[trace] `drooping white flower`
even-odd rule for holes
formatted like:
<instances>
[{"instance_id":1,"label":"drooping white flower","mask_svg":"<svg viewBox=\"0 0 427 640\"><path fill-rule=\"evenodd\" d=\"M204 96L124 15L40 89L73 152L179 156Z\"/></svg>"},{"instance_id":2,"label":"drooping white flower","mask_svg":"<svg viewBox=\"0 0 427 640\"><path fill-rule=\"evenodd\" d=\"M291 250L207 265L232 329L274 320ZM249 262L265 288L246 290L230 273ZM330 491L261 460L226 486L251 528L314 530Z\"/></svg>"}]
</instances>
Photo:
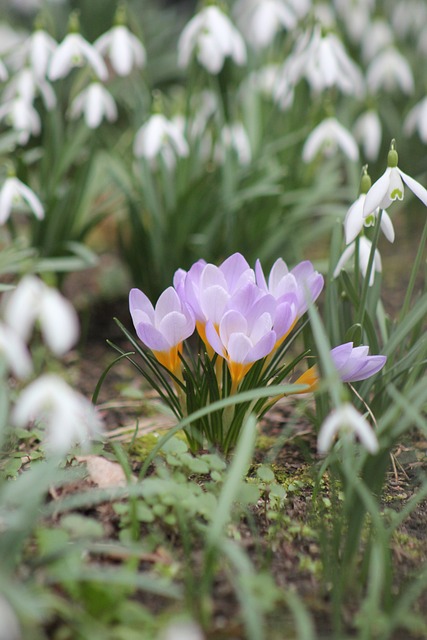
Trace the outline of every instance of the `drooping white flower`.
<instances>
[{"instance_id":1,"label":"drooping white flower","mask_svg":"<svg viewBox=\"0 0 427 640\"><path fill-rule=\"evenodd\" d=\"M368 66L366 76L367 85L371 93L375 94L381 90L391 92L399 89L404 93L408 95L414 92L414 80L411 68L407 60L398 50L393 47L389 47L378 53Z\"/></svg>"},{"instance_id":2,"label":"drooping white flower","mask_svg":"<svg viewBox=\"0 0 427 640\"><path fill-rule=\"evenodd\" d=\"M57 47L57 42L43 28L37 28L22 44L17 54L22 56L23 64L28 63L32 70L35 77L40 80L45 80L46 78L51 58Z\"/></svg>"},{"instance_id":3,"label":"drooping white flower","mask_svg":"<svg viewBox=\"0 0 427 640\"><path fill-rule=\"evenodd\" d=\"M224 125L221 131L221 145L216 147L215 154L217 161L222 162L224 158L224 151L226 148L233 149L237 156L238 161L243 167L250 163L252 155L249 138L245 128L241 122L235 122L229 125Z\"/></svg>"},{"instance_id":4,"label":"drooping white flower","mask_svg":"<svg viewBox=\"0 0 427 640\"><path fill-rule=\"evenodd\" d=\"M337 12L340 18L344 23L347 32L353 42L360 42L361 38L368 27L372 19L372 13L375 8L375 0L358 0L358 2L354 2L353 0L334 0L334 4Z\"/></svg>"},{"instance_id":5,"label":"drooping white flower","mask_svg":"<svg viewBox=\"0 0 427 640\"><path fill-rule=\"evenodd\" d=\"M2 322L0 325L0 359L4 358L8 368L15 377L22 379L28 377L33 371L32 361L26 345L20 336L16 333L14 329Z\"/></svg>"},{"instance_id":6,"label":"drooping white flower","mask_svg":"<svg viewBox=\"0 0 427 640\"><path fill-rule=\"evenodd\" d=\"M414 106L408 113L404 121L404 131L408 136L417 131L421 140L427 145L427 97L425 97Z\"/></svg>"},{"instance_id":7,"label":"drooping white flower","mask_svg":"<svg viewBox=\"0 0 427 640\"><path fill-rule=\"evenodd\" d=\"M379 208L367 218L363 216L363 209L366 197L366 193L361 193L356 200L350 207L347 212L344 222L345 239L346 244L350 244L359 235L363 228L374 225L379 216ZM380 223L381 229L389 242L394 242L395 236L394 228L390 217L386 211L382 209Z\"/></svg>"},{"instance_id":8,"label":"drooping white flower","mask_svg":"<svg viewBox=\"0 0 427 640\"><path fill-rule=\"evenodd\" d=\"M364 236L362 236L357 240L359 243L359 266L362 276L366 278L369 264L369 260L373 243ZM346 247L337 264L333 273L333 277L336 278L355 253L356 245L356 241L354 241ZM373 265L369 278L369 286L373 285L376 272L380 273L382 270L382 263L380 254L377 248L375 249Z\"/></svg>"},{"instance_id":9,"label":"drooping white flower","mask_svg":"<svg viewBox=\"0 0 427 640\"><path fill-rule=\"evenodd\" d=\"M207 6L194 16L186 26L180 36L178 43L178 64L183 67L187 66L195 53L199 63L211 74L218 74L221 70L227 57L231 58L236 65L244 65L246 61L246 48L243 38L227 16L217 6Z\"/></svg>"},{"instance_id":10,"label":"drooping white flower","mask_svg":"<svg viewBox=\"0 0 427 640\"><path fill-rule=\"evenodd\" d=\"M275 36L281 29L290 30L294 29L297 23L297 17L295 13L285 0L264 0L260 3L259 0L238 0L234 8L234 15L238 26L240 30L245 36L247 42L255 49L261 49L267 47L272 43Z\"/></svg>"},{"instance_id":11,"label":"drooping white flower","mask_svg":"<svg viewBox=\"0 0 427 640\"><path fill-rule=\"evenodd\" d=\"M153 114L143 126L137 131L134 142L134 152L137 157L144 157L151 162L154 162L157 157L162 156L168 167L173 167L175 163L176 157L187 157L189 153L189 149L188 144L182 132L178 126L161 114Z\"/></svg>"},{"instance_id":12,"label":"drooping white flower","mask_svg":"<svg viewBox=\"0 0 427 640\"><path fill-rule=\"evenodd\" d=\"M349 403L344 403L337 408L331 411L322 425L318 435L318 441L317 446L319 454L325 454L332 448L334 440L338 436L355 438L356 436L369 453L374 454L378 452L379 448L378 440L372 427L366 419Z\"/></svg>"},{"instance_id":13,"label":"drooping white flower","mask_svg":"<svg viewBox=\"0 0 427 640\"><path fill-rule=\"evenodd\" d=\"M396 200L403 200L404 194L404 182L419 199L427 206L427 190L418 182L413 178L402 171L398 166L398 154L394 147L394 142L393 140L388 156L388 167L384 173L372 186L369 190L366 197L363 210L364 217L368 217L374 213L378 207L382 209L386 209Z\"/></svg>"},{"instance_id":14,"label":"drooping white flower","mask_svg":"<svg viewBox=\"0 0 427 640\"><path fill-rule=\"evenodd\" d=\"M6 67L2 61L0 59L0 81L3 82L7 80L9 76L8 71Z\"/></svg>"},{"instance_id":15,"label":"drooping white flower","mask_svg":"<svg viewBox=\"0 0 427 640\"><path fill-rule=\"evenodd\" d=\"M363 153L367 160L374 161L378 158L382 136L382 128L378 113L375 110L371 109L361 114L355 122L353 130L356 140L360 142L363 150Z\"/></svg>"},{"instance_id":16,"label":"drooping white flower","mask_svg":"<svg viewBox=\"0 0 427 640\"><path fill-rule=\"evenodd\" d=\"M80 34L75 32L71 32L66 35L64 39L58 46L52 55L49 68L48 75L49 80L54 81L64 77L75 67L81 67L85 64L89 65L98 78L104 81L108 79L108 71L105 63L99 52Z\"/></svg>"},{"instance_id":17,"label":"drooping white flower","mask_svg":"<svg viewBox=\"0 0 427 640\"><path fill-rule=\"evenodd\" d=\"M77 315L71 303L55 289L46 285L42 280L32 275L27 275L20 282L17 287L6 300L4 311L4 320L24 341L28 341L36 321L40 324L41 332L45 342L55 355L61 356L74 346L79 336L79 327Z\"/></svg>"},{"instance_id":18,"label":"drooping white flower","mask_svg":"<svg viewBox=\"0 0 427 640\"><path fill-rule=\"evenodd\" d=\"M119 24L114 26L95 41L94 45L97 51L103 56L108 56L114 71L120 76L126 76L130 74L134 66L141 68L146 64L146 51L140 40L123 24Z\"/></svg>"},{"instance_id":19,"label":"drooping white flower","mask_svg":"<svg viewBox=\"0 0 427 640\"><path fill-rule=\"evenodd\" d=\"M361 71L357 65L350 57L346 51L344 46L340 39L333 33L329 33L322 35L319 29L317 29L311 46L305 70L305 74L312 89L317 93L319 93L334 86L344 93L361 97L364 92L364 80Z\"/></svg>"},{"instance_id":20,"label":"drooping white flower","mask_svg":"<svg viewBox=\"0 0 427 640\"><path fill-rule=\"evenodd\" d=\"M427 24L427 7L424 0L401 0L398 2L394 3L391 15L392 15L392 25L393 29L398 36L403 39L418 34L423 26Z\"/></svg>"},{"instance_id":21,"label":"drooping white flower","mask_svg":"<svg viewBox=\"0 0 427 640\"><path fill-rule=\"evenodd\" d=\"M31 135L38 135L41 130L41 120L39 115L33 105L20 97L18 97L0 106L0 121L3 120L13 128L17 133L17 140L20 145L25 145L28 141Z\"/></svg>"},{"instance_id":22,"label":"drooping white flower","mask_svg":"<svg viewBox=\"0 0 427 640\"><path fill-rule=\"evenodd\" d=\"M21 98L30 105L32 105L37 94L40 94L45 105L46 109L50 110L54 108L56 104L56 97L52 87L43 77L39 77L35 75L33 70L29 67L25 67L16 73L5 88L3 94L3 98L6 102Z\"/></svg>"},{"instance_id":23,"label":"drooping white flower","mask_svg":"<svg viewBox=\"0 0 427 640\"><path fill-rule=\"evenodd\" d=\"M311 162L320 151L325 155L329 156L336 152L339 147L350 160L357 160L359 156L358 146L351 133L338 122L335 117L330 117L321 122L309 135L303 147L302 155L304 162Z\"/></svg>"},{"instance_id":24,"label":"drooping white flower","mask_svg":"<svg viewBox=\"0 0 427 640\"><path fill-rule=\"evenodd\" d=\"M100 437L102 430L102 423L92 403L85 397L73 389L63 380L59 376L52 374L46 374L41 376L25 388L19 396L11 415L12 423L19 427L24 427L30 422L36 420L47 427L46 446L51 453L65 455L75 443L86 448L92 439Z\"/></svg>"},{"instance_id":25,"label":"drooping white flower","mask_svg":"<svg viewBox=\"0 0 427 640\"><path fill-rule=\"evenodd\" d=\"M372 61L379 53L381 51L393 46L394 38L394 34L389 22L381 18L377 18L369 22L365 29L361 45L362 58L367 62Z\"/></svg>"},{"instance_id":26,"label":"drooping white flower","mask_svg":"<svg viewBox=\"0 0 427 640\"><path fill-rule=\"evenodd\" d=\"M70 106L69 111L70 117L74 119L79 117L83 113L87 126L92 129L97 128L101 123L104 117L110 122L116 120L118 115L116 103L111 95L105 87L100 82L92 82L88 87L83 90L75 97Z\"/></svg>"},{"instance_id":27,"label":"drooping white flower","mask_svg":"<svg viewBox=\"0 0 427 640\"><path fill-rule=\"evenodd\" d=\"M18 205L22 205L25 202L39 220L44 217L44 209L39 199L32 190L15 176L8 176L4 182L0 190L0 225L5 223L9 217L12 209Z\"/></svg>"}]
</instances>

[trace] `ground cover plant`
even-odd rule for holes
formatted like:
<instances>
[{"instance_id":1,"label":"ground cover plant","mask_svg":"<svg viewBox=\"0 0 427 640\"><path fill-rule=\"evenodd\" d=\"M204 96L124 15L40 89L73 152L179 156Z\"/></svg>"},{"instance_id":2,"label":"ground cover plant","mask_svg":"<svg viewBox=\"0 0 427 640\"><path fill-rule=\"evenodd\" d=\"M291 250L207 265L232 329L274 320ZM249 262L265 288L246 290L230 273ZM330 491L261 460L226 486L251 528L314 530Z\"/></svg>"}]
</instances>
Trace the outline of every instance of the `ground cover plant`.
<instances>
[{"instance_id":1,"label":"ground cover plant","mask_svg":"<svg viewBox=\"0 0 427 640\"><path fill-rule=\"evenodd\" d=\"M427 637L426 446L426 282L427 198L425 76L427 10L422 2L270 0L188 3L15 1L0 4L0 377L0 638L146 640L266 639L414 639ZM410 238L409 256L404 258L403 235Z\"/></svg>"}]
</instances>

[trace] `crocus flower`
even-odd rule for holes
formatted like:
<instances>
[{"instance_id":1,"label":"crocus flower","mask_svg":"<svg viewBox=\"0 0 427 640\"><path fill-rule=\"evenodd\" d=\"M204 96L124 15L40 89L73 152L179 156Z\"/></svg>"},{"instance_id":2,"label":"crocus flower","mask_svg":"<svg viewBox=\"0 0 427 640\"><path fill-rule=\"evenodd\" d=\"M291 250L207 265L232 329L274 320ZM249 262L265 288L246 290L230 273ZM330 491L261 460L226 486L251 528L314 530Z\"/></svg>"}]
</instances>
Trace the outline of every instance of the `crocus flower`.
<instances>
[{"instance_id":1,"label":"crocus flower","mask_svg":"<svg viewBox=\"0 0 427 640\"><path fill-rule=\"evenodd\" d=\"M89 86L78 94L74 99L70 106L69 113L70 117L74 119L84 113L85 122L89 128L94 129L100 125L104 117L110 122L112 122L117 119L117 106L112 96L102 84L98 82L92 82Z\"/></svg>"},{"instance_id":2,"label":"crocus flower","mask_svg":"<svg viewBox=\"0 0 427 640\"><path fill-rule=\"evenodd\" d=\"M245 259L240 253L235 253L224 261L219 267L212 264L207 264L202 260L195 263L188 272L180 271L175 274L174 285L194 312L198 333L206 344L205 326L208 321L212 322L215 328L219 327L220 321L225 311L230 298L246 285L255 281L255 274Z\"/></svg>"},{"instance_id":3,"label":"crocus flower","mask_svg":"<svg viewBox=\"0 0 427 640\"><path fill-rule=\"evenodd\" d=\"M279 343L283 341L297 321L307 310L309 304L315 301L320 294L324 284L323 276L317 272L309 261L302 262L290 271L284 261L280 257L273 265L267 281L260 262L258 259L255 266L256 281L261 290L270 293L276 299L277 304L274 322L274 328Z\"/></svg>"},{"instance_id":4,"label":"crocus flower","mask_svg":"<svg viewBox=\"0 0 427 640\"><path fill-rule=\"evenodd\" d=\"M13 375L21 379L28 377L32 372L33 368L31 358L25 343L16 331L4 323L0 323L0 357L6 361L6 365Z\"/></svg>"},{"instance_id":5,"label":"crocus flower","mask_svg":"<svg viewBox=\"0 0 427 640\"><path fill-rule=\"evenodd\" d=\"M216 6L207 6L194 16L185 27L179 39L178 46L178 64L183 67L187 67L195 51L198 62L212 74L218 74L221 70L227 57L231 58L236 65L244 65L246 61L246 49L243 38L227 16Z\"/></svg>"},{"instance_id":6,"label":"crocus flower","mask_svg":"<svg viewBox=\"0 0 427 640\"><path fill-rule=\"evenodd\" d=\"M152 163L158 156L162 156L168 168L173 168L176 157L187 157L189 153L189 146L183 134L178 126L161 114L156 113L151 116L145 124L140 127L136 134L134 142L134 154L138 157L144 157Z\"/></svg>"},{"instance_id":7,"label":"crocus flower","mask_svg":"<svg viewBox=\"0 0 427 640\"><path fill-rule=\"evenodd\" d=\"M366 277L369 264L369 260L372 247L372 242L364 236L360 236L358 240L359 244L359 267L363 277ZM347 263L351 259L355 252L356 246L356 241L354 241L346 247L337 264L333 273L333 277L336 278ZM380 254L378 249L375 249L373 265L369 278L369 286L372 286L374 282L375 272L381 273L382 269L382 263Z\"/></svg>"},{"instance_id":8,"label":"crocus flower","mask_svg":"<svg viewBox=\"0 0 427 640\"><path fill-rule=\"evenodd\" d=\"M75 32L71 32L66 35L64 39L58 46L52 55L48 75L51 82L64 77L74 68L83 66L85 63L89 65L98 78L104 81L108 79L108 71L105 63L102 57L95 47L91 44L79 33Z\"/></svg>"},{"instance_id":9,"label":"crocus flower","mask_svg":"<svg viewBox=\"0 0 427 640\"><path fill-rule=\"evenodd\" d=\"M235 390L243 378L255 362L267 356L274 348L277 337L273 327L276 304L274 297L268 294L262 295L259 289L256 285L249 283L237 292L228 302L228 308L221 318L217 329L211 319L207 322L205 330L207 339L214 351L224 358L227 362L233 385L232 389Z\"/></svg>"},{"instance_id":10,"label":"crocus flower","mask_svg":"<svg viewBox=\"0 0 427 640\"><path fill-rule=\"evenodd\" d=\"M44 216L44 209L39 199L31 189L17 178L14 176L10 176L6 178L0 192L0 224L4 224L8 219L13 208L22 203L25 202L33 212L38 219L42 219Z\"/></svg>"},{"instance_id":11,"label":"crocus flower","mask_svg":"<svg viewBox=\"0 0 427 640\"><path fill-rule=\"evenodd\" d=\"M346 437L351 436L353 439L356 435L360 441L369 453L373 454L377 453L379 446L375 433L367 420L349 403L345 403L333 410L322 424L318 436L318 442L317 446L319 454L325 454L331 449L334 440L337 435L341 434Z\"/></svg>"},{"instance_id":12,"label":"crocus flower","mask_svg":"<svg viewBox=\"0 0 427 640\"><path fill-rule=\"evenodd\" d=\"M386 363L386 356L380 355L368 355L369 347L364 345L353 347L352 341L338 346L331 350L330 355L340 378L345 383L349 383L364 380L380 371ZM316 364L302 374L295 383L298 384L308 384L311 390L316 390L319 380L319 372Z\"/></svg>"},{"instance_id":13,"label":"crocus flower","mask_svg":"<svg viewBox=\"0 0 427 640\"><path fill-rule=\"evenodd\" d=\"M129 300L130 312L136 332L141 341L151 350L159 362L175 375L179 375L181 364L179 355L182 351L182 342L194 332L195 326L194 316L189 306L182 301L173 287L169 287L160 296L154 308L147 296L138 289L134 288L130 291Z\"/></svg>"},{"instance_id":14,"label":"crocus flower","mask_svg":"<svg viewBox=\"0 0 427 640\"><path fill-rule=\"evenodd\" d=\"M19 396L11 415L12 423L19 427L24 427L30 422L36 419L47 426L46 446L53 453L62 455L67 453L73 445L78 443L82 446L87 446L91 440L101 435L102 429L102 424L95 408L89 400L66 384L60 377L53 374L45 374L30 384Z\"/></svg>"},{"instance_id":15,"label":"crocus flower","mask_svg":"<svg viewBox=\"0 0 427 640\"><path fill-rule=\"evenodd\" d=\"M351 133L338 122L333 116L322 121L309 135L303 146L302 157L305 163L311 162L319 152L324 153L327 157L333 155L339 147L349 159L354 161L358 159L359 155L358 146Z\"/></svg>"},{"instance_id":16,"label":"crocus flower","mask_svg":"<svg viewBox=\"0 0 427 640\"><path fill-rule=\"evenodd\" d=\"M39 323L44 341L54 354L60 356L66 353L77 341L79 334L79 327L77 314L70 302L55 289L46 285L42 280L32 275L27 275L21 280L16 289L11 292L5 303L4 314L5 321L23 340L28 341L35 322Z\"/></svg>"},{"instance_id":17,"label":"crocus flower","mask_svg":"<svg viewBox=\"0 0 427 640\"><path fill-rule=\"evenodd\" d=\"M384 173L371 187L368 192L364 203L363 216L366 217L373 214L377 208L385 209L389 207L394 200L403 200L404 192L403 181L407 185L418 198L427 206L427 190L419 183L414 179L402 171L398 166L398 154L394 147L394 141L392 141L391 148L388 154L388 167Z\"/></svg>"},{"instance_id":18,"label":"crocus flower","mask_svg":"<svg viewBox=\"0 0 427 640\"><path fill-rule=\"evenodd\" d=\"M126 76L130 74L134 66L141 68L145 65L146 59L146 54L145 49L139 39L123 24L118 24L102 35L95 41L94 46L99 53L103 56L108 56L114 71L120 76Z\"/></svg>"}]
</instances>

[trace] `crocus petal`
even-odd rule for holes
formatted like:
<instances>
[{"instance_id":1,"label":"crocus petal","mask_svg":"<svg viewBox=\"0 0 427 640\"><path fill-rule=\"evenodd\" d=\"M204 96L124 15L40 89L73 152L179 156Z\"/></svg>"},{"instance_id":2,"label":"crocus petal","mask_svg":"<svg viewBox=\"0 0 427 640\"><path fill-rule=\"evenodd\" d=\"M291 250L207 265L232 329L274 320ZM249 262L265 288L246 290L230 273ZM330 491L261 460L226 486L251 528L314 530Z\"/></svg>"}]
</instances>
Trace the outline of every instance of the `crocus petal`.
<instances>
[{"instance_id":1,"label":"crocus petal","mask_svg":"<svg viewBox=\"0 0 427 640\"><path fill-rule=\"evenodd\" d=\"M135 312L140 310L147 314L151 321L151 323L154 323L154 309L152 304L148 297L140 290L136 288L132 288L130 292L129 297L129 305L132 318Z\"/></svg>"},{"instance_id":2,"label":"crocus petal","mask_svg":"<svg viewBox=\"0 0 427 640\"><path fill-rule=\"evenodd\" d=\"M164 316L159 324L158 328L159 330L171 347L175 346L191 335L194 330L194 323L192 327L191 325L183 314L177 311L173 311Z\"/></svg>"},{"instance_id":3,"label":"crocus petal","mask_svg":"<svg viewBox=\"0 0 427 640\"><path fill-rule=\"evenodd\" d=\"M225 348L212 322L208 321L205 327L205 335L207 340L209 344L214 350L218 355L225 357L226 353Z\"/></svg>"},{"instance_id":4,"label":"crocus petal","mask_svg":"<svg viewBox=\"0 0 427 640\"><path fill-rule=\"evenodd\" d=\"M167 340L157 328L150 324L139 323L135 328L137 334L139 338L145 345L147 347L153 351L166 352L170 350L171 346Z\"/></svg>"}]
</instances>

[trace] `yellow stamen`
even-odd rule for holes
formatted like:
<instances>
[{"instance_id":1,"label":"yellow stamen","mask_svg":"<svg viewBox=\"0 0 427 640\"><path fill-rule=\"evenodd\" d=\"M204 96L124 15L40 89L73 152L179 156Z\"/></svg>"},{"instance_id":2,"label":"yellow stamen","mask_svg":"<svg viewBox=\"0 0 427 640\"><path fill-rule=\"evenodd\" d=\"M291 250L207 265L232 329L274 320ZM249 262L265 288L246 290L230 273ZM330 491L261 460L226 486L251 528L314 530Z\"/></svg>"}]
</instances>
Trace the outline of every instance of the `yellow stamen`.
<instances>
[{"instance_id":1,"label":"yellow stamen","mask_svg":"<svg viewBox=\"0 0 427 640\"><path fill-rule=\"evenodd\" d=\"M168 352L162 351L152 351L157 360L171 372L174 376L180 377L181 365L181 361L179 356L182 352L182 342L172 347Z\"/></svg>"},{"instance_id":2,"label":"yellow stamen","mask_svg":"<svg viewBox=\"0 0 427 640\"><path fill-rule=\"evenodd\" d=\"M295 393L306 393L311 391L315 391L318 387L319 377L318 367L315 365L308 369L296 380L294 384L305 384L309 386L308 390L297 392Z\"/></svg>"}]
</instances>

